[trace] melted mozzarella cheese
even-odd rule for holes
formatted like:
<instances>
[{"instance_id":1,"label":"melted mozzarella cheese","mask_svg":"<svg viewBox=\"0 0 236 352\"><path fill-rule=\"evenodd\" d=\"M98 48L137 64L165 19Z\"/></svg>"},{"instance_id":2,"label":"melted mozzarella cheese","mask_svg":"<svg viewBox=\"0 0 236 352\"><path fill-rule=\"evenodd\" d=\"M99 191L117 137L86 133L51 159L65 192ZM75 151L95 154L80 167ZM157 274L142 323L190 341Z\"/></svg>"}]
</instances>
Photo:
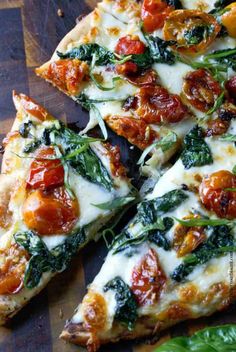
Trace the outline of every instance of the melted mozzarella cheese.
<instances>
[{"instance_id":1,"label":"melted mozzarella cheese","mask_svg":"<svg viewBox=\"0 0 236 352\"><path fill-rule=\"evenodd\" d=\"M196 9L202 11L208 12L214 9L214 5L216 1L214 0L181 0L181 2L184 8L189 9Z\"/></svg>"}]
</instances>

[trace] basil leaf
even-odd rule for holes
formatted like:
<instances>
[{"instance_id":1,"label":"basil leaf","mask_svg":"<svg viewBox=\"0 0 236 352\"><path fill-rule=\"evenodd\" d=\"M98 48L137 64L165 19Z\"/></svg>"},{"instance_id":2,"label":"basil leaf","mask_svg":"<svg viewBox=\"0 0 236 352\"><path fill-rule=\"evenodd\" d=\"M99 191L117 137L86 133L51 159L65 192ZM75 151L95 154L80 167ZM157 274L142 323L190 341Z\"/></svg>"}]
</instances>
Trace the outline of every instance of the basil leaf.
<instances>
[{"instance_id":1,"label":"basil leaf","mask_svg":"<svg viewBox=\"0 0 236 352\"><path fill-rule=\"evenodd\" d=\"M236 142L236 135L230 134L224 134L226 135L222 135L219 139L223 141Z\"/></svg>"},{"instance_id":2,"label":"basil leaf","mask_svg":"<svg viewBox=\"0 0 236 352\"><path fill-rule=\"evenodd\" d=\"M146 157L152 150L154 148L159 148L164 152L172 148L176 143L178 139L176 133L175 133L171 131L164 137L160 140L156 142L155 142L149 146L144 150L137 163L138 165L143 164Z\"/></svg>"},{"instance_id":3,"label":"basil leaf","mask_svg":"<svg viewBox=\"0 0 236 352\"><path fill-rule=\"evenodd\" d=\"M116 209L122 207L131 202L135 200L135 197L120 197L118 198L117 198L108 202L103 203L99 204L91 204L94 206L100 209L105 210L111 210Z\"/></svg>"},{"instance_id":4,"label":"basil leaf","mask_svg":"<svg viewBox=\"0 0 236 352\"><path fill-rule=\"evenodd\" d=\"M206 115L210 115L214 113L217 109L218 110L223 103L225 98L225 92L223 91L218 97L215 101L213 107L209 110L207 111Z\"/></svg>"},{"instance_id":5,"label":"basil leaf","mask_svg":"<svg viewBox=\"0 0 236 352\"><path fill-rule=\"evenodd\" d=\"M229 225L233 223L232 220L224 219L214 219L200 218L196 218L188 220L184 220L176 218L173 218L177 221L182 225L187 226L185 227L202 226L214 226Z\"/></svg>"},{"instance_id":6,"label":"basil leaf","mask_svg":"<svg viewBox=\"0 0 236 352\"><path fill-rule=\"evenodd\" d=\"M226 49L214 51L213 53L206 55L204 59L207 61L212 60L213 60L221 64L227 66L225 67L230 67L234 70L236 70L236 48L229 48L231 49Z\"/></svg>"},{"instance_id":7,"label":"basil leaf","mask_svg":"<svg viewBox=\"0 0 236 352\"><path fill-rule=\"evenodd\" d=\"M152 59L155 63L165 63L171 65L175 63L176 59L175 54L168 47L176 43L173 41L166 41L158 37L151 36L144 33L145 38L147 41L150 53L150 55Z\"/></svg>"},{"instance_id":8,"label":"basil leaf","mask_svg":"<svg viewBox=\"0 0 236 352\"><path fill-rule=\"evenodd\" d=\"M180 157L185 168L188 169L195 166L202 166L210 164L214 163L213 162L212 154L210 149L208 145L205 141L204 138L204 134L202 128L197 125L185 136L184 141L184 148Z\"/></svg>"},{"instance_id":9,"label":"basil leaf","mask_svg":"<svg viewBox=\"0 0 236 352\"><path fill-rule=\"evenodd\" d=\"M155 348L154 352L227 352L225 351L232 352L236 350L236 327L235 323L230 325L225 325L207 328L199 331L195 333L192 337L180 337L174 338L166 342L156 349Z\"/></svg>"},{"instance_id":10,"label":"basil leaf","mask_svg":"<svg viewBox=\"0 0 236 352\"><path fill-rule=\"evenodd\" d=\"M131 331L138 317L137 311L138 307L135 297L129 287L121 278L117 276L106 284L103 289L105 293L110 290L116 291L115 292L116 305L115 312L115 319L128 326L129 331L130 329Z\"/></svg>"},{"instance_id":11,"label":"basil leaf","mask_svg":"<svg viewBox=\"0 0 236 352\"><path fill-rule=\"evenodd\" d=\"M62 59L72 58L72 59L76 58L82 61L86 61L89 63L91 63L93 59L93 56L96 55L96 65L100 66L109 64L115 58L114 54L105 48L95 43L91 43L89 44L83 44L78 47L76 47L64 54L57 51L57 55Z\"/></svg>"}]
</instances>

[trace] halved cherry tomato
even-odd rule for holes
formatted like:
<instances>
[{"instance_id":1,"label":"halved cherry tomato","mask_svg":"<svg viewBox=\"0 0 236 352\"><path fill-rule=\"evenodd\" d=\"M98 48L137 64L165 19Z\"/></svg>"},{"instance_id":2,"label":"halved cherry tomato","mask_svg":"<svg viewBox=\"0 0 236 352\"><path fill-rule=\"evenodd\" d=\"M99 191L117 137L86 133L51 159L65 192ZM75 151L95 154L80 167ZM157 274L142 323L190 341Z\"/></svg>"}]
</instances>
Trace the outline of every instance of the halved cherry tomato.
<instances>
[{"instance_id":1,"label":"halved cherry tomato","mask_svg":"<svg viewBox=\"0 0 236 352\"><path fill-rule=\"evenodd\" d=\"M205 112L212 108L216 100L219 96L221 94L222 90L219 83L215 80L207 70L203 69L199 69L189 73L184 77L183 90L183 95L189 102L192 106L201 111Z\"/></svg>"},{"instance_id":2,"label":"halved cherry tomato","mask_svg":"<svg viewBox=\"0 0 236 352\"><path fill-rule=\"evenodd\" d=\"M83 300L82 304L83 310L83 315L86 329L87 329L93 332L96 332L96 330L101 330L105 327L107 316L107 307L106 302L102 295L98 293L94 292L90 290L86 295Z\"/></svg>"},{"instance_id":3,"label":"halved cherry tomato","mask_svg":"<svg viewBox=\"0 0 236 352\"><path fill-rule=\"evenodd\" d=\"M163 0L144 0L142 6L141 14L141 18L143 22L144 30L149 33L161 28L162 28L166 19L173 10L174 12L174 6L172 6L168 5L167 1Z\"/></svg>"},{"instance_id":4,"label":"halved cherry tomato","mask_svg":"<svg viewBox=\"0 0 236 352\"><path fill-rule=\"evenodd\" d=\"M115 146L114 146L109 143L104 144L105 149L106 147L108 158L109 156L110 161L110 165L111 171L114 176L121 177L126 177L126 169L121 162L121 158L120 149L117 145Z\"/></svg>"},{"instance_id":5,"label":"halved cherry tomato","mask_svg":"<svg viewBox=\"0 0 236 352\"><path fill-rule=\"evenodd\" d=\"M134 36L128 35L124 37L122 37L120 38L115 48L115 52L120 55L127 55L138 54L142 54L145 52L146 48L145 44L140 40L138 36Z\"/></svg>"},{"instance_id":6,"label":"halved cherry tomato","mask_svg":"<svg viewBox=\"0 0 236 352\"><path fill-rule=\"evenodd\" d=\"M138 68L137 64L132 62L133 61L128 61L122 64L117 64L115 68L116 68L116 72L120 75L129 76L127 75L132 75L138 72Z\"/></svg>"},{"instance_id":7,"label":"halved cherry tomato","mask_svg":"<svg viewBox=\"0 0 236 352\"><path fill-rule=\"evenodd\" d=\"M28 196L23 205L23 218L25 222L29 229L34 230L40 235L47 235L62 234L67 233L71 231L79 215L79 206L77 200L73 200L69 195L64 187L60 187L46 193L41 190L32 191Z\"/></svg>"},{"instance_id":8,"label":"halved cherry tomato","mask_svg":"<svg viewBox=\"0 0 236 352\"><path fill-rule=\"evenodd\" d=\"M137 107L135 111L139 118L147 123L152 123L156 124L163 123L175 123L181 121L185 117L187 112L187 108L183 104L179 96L171 94L164 88L159 86L146 86L141 88L135 96L137 99Z\"/></svg>"},{"instance_id":9,"label":"halved cherry tomato","mask_svg":"<svg viewBox=\"0 0 236 352\"><path fill-rule=\"evenodd\" d=\"M221 20L222 24L226 27L227 31L231 37L236 38L236 2L233 2L225 8L226 12L222 15Z\"/></svg>"},{"instance_id":10,"label":"halved cherry tomato","mask_svg":"<svg viewBox=\"0 0 236 352\"><path fill-rule=\"evenodd\" d=\"M225 120L219 119L221 118L215 118L217 119L212 119L207 122L207 129L206 134L208 137L211 136L221 135L227 132L228 128L229 128L230 122Z\"/></svg>"},{"instance_id":11,"label":"halved cherry tomato","mask_svg":"<svg viewBox=\"0 0 236 352\"><path fill-rule=\"evenodd\" d=\"M227 90L230 97L230 98L235 99L236 99L236 76L234 76L228 80L225 85L225 87Z\"/></svg>"},{"instance_id":12,"label":"halved cherry tomato","mask_svg":"<svg viewBox=\"0 0 236 352\"><path fill-rule=\"evenodd\" d=\"M157 254L153 249L150 249L147 254L146 254L138 265L133 269L132 276L132 281L131 288L140 306L141 305L150 305L155 303L158 301L161 291L163 288L167 279L165 274L162 269L158 259Z\"/></svg>"},{"instance_id":13,"label":"halved cherry tomato","mask_svg":"<svg viewBox=\"0 0 236 352\"><path fill-rule=\"evenodd\" d=\"M236 175L226 170L222 170L214 173L204 179L201 184L199 190L200 197L202 202L207 209L215 212L219 217L231 219L236 218L236 192L228 190L226 189L232 188L236 188Z\"/></svg>"},{"instance_id":14,"label":"halved cherry tomato","mask_svg":"<svg viewBox=\"0 0 236 352\"><path fill-rule=\"evenodd\" d=\"M142 150L154 142L154 140L158 139L159 137L158 133L152 129L148 124L141 120L132 117L122 116L115 116L111 115L104 118L108 126L117 134L121 136L127 138L130 143L135 145Z\"/></svg>"},{"instance_id":15,"label":"halved cherry tomato","mask_svg":"<svg viewBox=\"0 0 236 352\"><path fill-rule=\"evenodd\" d=\"M40 189L44 190L46 189L60 186L64 184L64 168L59 159L56 159L55 156L55 152L53 147L42 147L35 156L35 160L31 163L29 173L27 179L27 188L36 189L40 188ZM54 160L51 158L55 158Z\"/></svg>"},{"instance_id":16,"label":"halved cherry tomato","mask_svg":"<svg viewBox=\"0 0 236 352\"><path fill-rule=\"evenodd\" d=\"M174 10L168 17L165 22L163 30L165 40L172 40L177 43L172 47L181 53L192 55L200 54L201 52L205 51L208 46L214 41L221 28L215 17L207 13L196 10Z\"/></svg>"},{"instance_id":17,"label":"halved cherry tomato","mask_svg":"<svg viewBox=\"0 0 236 352\"><path fill-rule=\"evenodd\" d=\"M222 104L218 112L218 114L219 118L223 121L230 122L231 120L236 118L236 105L233 104L229 102L224 102L226 103Z\"/></svg>"},{"instance_id":18,"label":"halved cherry tomato","mask_svg":"<svg viewBox=\"0 0 236 352\"><path fill-rule=\"evenodd\" d=\"M129 73L129 72L125 74L125 79L132 84L136 86L140 87L148 85L150 86L152 85L156 85L158 78L156 71L152 69L149 69L144 71L135 73Z\"/></svg>"},{"instance_id":19,"label":"halved cherry tomato","mask_svg":"<svg viewBox=\"0 0 236 352\"><path fill-rule=\"evenodd\" d=\"M11 246L6 250L0 250L0 254L3 259L3 263L0 267L0 295L7 294L14 294L20 291L23 286L23 282L24 274L27 262L29 258L27 252L23 249L20 248L15 244Z\"/></svg>"},{"instance_id":20,"label":"halved cherry tomato","mask_svg":"<svg viewBox=\"0 0 236 352\"><path fill-rule=\"evenodd\" d=\"M177 253L177 256L180 257L184 256L189 253L190 253L195 249L206 239L206 235L204 233L204 227L190 227L190 228L180 224L176 226L174 236L173 242L173 246ZM184 220L186 219L190 219L194 216L189 216L184 218ZM193 217L196 218L196 216Z\"/></svg>"},{"instance_id":21,"label":"halved cherry tomato","mask_svg":"<svg viewBox=\"0 0 236 352\"><path fill-rule=\"evenodd\" d=\"M32 115L41 121L52 119L52 117L48 112L48 111L38 104L31 98L27 96L24 94L17 94L14 90L13 94L13 98L19 101L25 111Z\"/></svg>"},{"instance_id":22,"label":"halved cherry tomato","mask_svg":"<svg viewBox=\"0 0 236 352\"><path fill-rule=\"evenodd\" d=\"M42 74L47 79L53 82L56 86L64 91L70 95L75 95L79 93L81 86L82 81L87 81L89 74L89 69L88 64L77 59L65 59L63 60L58 60L50 63L47 71Z\"/></svg>"}]
</instances>

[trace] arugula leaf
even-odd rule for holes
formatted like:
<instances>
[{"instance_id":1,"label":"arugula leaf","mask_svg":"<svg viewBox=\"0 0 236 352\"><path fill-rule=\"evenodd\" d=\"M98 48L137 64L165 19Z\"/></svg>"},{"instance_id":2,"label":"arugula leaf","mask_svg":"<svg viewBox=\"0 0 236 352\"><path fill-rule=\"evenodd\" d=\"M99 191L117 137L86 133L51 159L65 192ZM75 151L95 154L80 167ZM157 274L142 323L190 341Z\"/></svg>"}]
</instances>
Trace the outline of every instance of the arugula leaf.
<instances>
[{"instance_id":1,"label":"arugula leaf","mask_svg":"<svg viewBox=\"0 0 236 352\"><path fill-rule=\"evenodd\" d=\"M156 142L155 142L149 146L144 150L137 163L137 165L143 164L146 157L152 150L154 148L159 148L164 152L172 148L176 143L178 139L177 134L172 131L160 140Z\"/></svg>"},{"instance_id":2,"label":"arugula leaf","mask_svg":"<svg viewBox=\"0 0 236 352\"><path fill-rule=\"evenodd\" d=\"M196 332L193 336L189 337L187 336L174 338L169 340L153 351L156 352L217 352L232 352L236 350L236 324L231 324L229 325L225 325L207 328Z\"/></svg>"},{"instance_id":3,"label":"arugula leaf","mask_svg":"<svg viewBox=\"0 0 236 352\"><path fill-rule=\"evenodd\" d=\"M50 251L47 247L43 241L37 234L32 231L18 232L14 234L14 238L17 244L23 247L31 256L25 271L24 282L25 287L31 289L37 286L39 283L44 272L60 272L66 269L70 262L73 256L84 243L86 240L84 228L74 231L71 235L69 235L63 243L55 247Z\"/></svg>"},{"instance_id":4,"label":"arugula leaf","mask_svg":"<svg viewBox=\"0 0 236 352\"><path fill-rule=\"evenodd\" d=\"M203 129L197 125L185 136L184 141L184 147L180 157L185 168L188 169L195 166L202 166L210 164L214 163L213 162L212 154L210 149L207 143L205 142L204 137Z\"/></svg>"},{"instance_id":5,"label":"arugula leaf","mask_svg":"<svg viewBox=\"0 0 236 352\"><path fill-rule=\"evenodd\" d=\"M101 66L109 64L115 58L114 54L105 48L95 43L91 43L89 44L83 44L68 51L68 52L64 54L57 51L57 55L62 59L72 58L72 59L76 58L82 61L86 61L91 64L94 54L96 57L96 65Z\"/></svg>"},{"instance_id":6,"label":"arugula leaf","mask_svg":"<svg viewBox=\"0 0 236 352\"><path fill-rule=\"evenodd\" d=\"M218 226L209 226L206 230L209 234L208 239L200 245L190 254L189 254L184 258L183 263L178 266L171 275L172 279L178 282L182 281L194 270L197 265L203 264L209 261L210 259L218 257L229 252L236 251L236 247L234 243L234 238L231 232L231 228L226 225L220 225Z\"/></svg>"},{"instance_id":7,"label":"arugula leaf","mask_svg":"<svg viewBox=\"0 0 236 352\"><path fill-rule=\"evenodd\" d=\"M127 325L129 330L132 330L136 321L138 317L138 313L137 312L138 306L134 295L127 284L119 277L117 276L106 284L103 289L105 293L109 290L115 290L116 308L115 315L115 319Z\"/></svg>"},{"instance_id":8,"label":"arugula leaf","mask_svg":"<svg viewBox=\"0 0 236 352\"><path fill-rule=\"evenodd\" d=\"M135 197L119 197L115 199L104 203L96 204L91 204L94 206L100 209L105 210L111 210L116 209L122 207L135 200Z\"/></svg>"}]
</instances>

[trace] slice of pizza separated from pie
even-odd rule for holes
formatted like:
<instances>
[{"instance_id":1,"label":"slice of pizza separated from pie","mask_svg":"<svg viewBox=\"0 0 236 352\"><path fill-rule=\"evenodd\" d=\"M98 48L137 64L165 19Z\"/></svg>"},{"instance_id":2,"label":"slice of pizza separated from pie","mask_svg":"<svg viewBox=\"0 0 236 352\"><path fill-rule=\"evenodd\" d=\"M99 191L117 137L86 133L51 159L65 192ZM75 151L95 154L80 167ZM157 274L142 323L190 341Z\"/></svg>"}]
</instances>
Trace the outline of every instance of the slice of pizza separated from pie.
<instances>
[{"instance_id":1,"label":"slice of pizza separated from pie","mask_svg":"<svg viewBox=\"0 0 236 352\"><path fill-rule=\"evenodd\" d=\"M147 148L153 156L147 163L150 167L145 171L155 175L155 165L164 163L173 155L185 135L198 120L208 128L208 134L219 134L227 130L228 122L225 116L229 113L235 114L235 107L230 104L228 93L233 91L236 82L225 84L234 74L235 62L236 33L230 27L232 12L228 9L222 12L223 2L214 7L214 1L168 1L151 0L143 1L105 0L98 4L97 8L80 22L76 26L60 43L49 62L36 69L36 73L54 85L90 111L90 119L87 130L103 120L114 131L142 150Z\"/></svg>"},{"instance_id":2,"label":"slice of pizza separated from pie","mask_svg":"<svg viewBox=\"0 0 236 352\"><path fill-rule=\"evenodd\" d=\"M130 183L126 176L125 170L119 159L119 150L115 147L92 138L80 136L52 117L47 111L25 95L14 93L14 101L17 111L17 115L12 130L4 140L5 150L2 166L0 199L0 324L11 317L46 285L55 274L67 268L73 255L90 240L95 238L99 229L110 220L113 215L118 211L118 207L132 200Z\"/></svg>"},{"instance_id":3,"label":"slice of pizza separated from pie","mask_svg":"<svg viewBox=\"0 0 236 352\"><path fill-rule=\"evenodd\" d=\"M160 178L153 190L138 206L136 215L111 244L109 253L100 271L88 288L88 292L72 318L66 325L61 337L71 342L87 346L89 351L96 351L101 344L117 341L121 339L131 339L154 335L166 328L181 321L209 315L228 306L236 297L236 149L234 139L227 140L216 137L204 137L204 130L196 124L184 139L184 147L179 160ZM230 124L230 131L236 131L236 120Z\"/></svg>"}]
</instances>

